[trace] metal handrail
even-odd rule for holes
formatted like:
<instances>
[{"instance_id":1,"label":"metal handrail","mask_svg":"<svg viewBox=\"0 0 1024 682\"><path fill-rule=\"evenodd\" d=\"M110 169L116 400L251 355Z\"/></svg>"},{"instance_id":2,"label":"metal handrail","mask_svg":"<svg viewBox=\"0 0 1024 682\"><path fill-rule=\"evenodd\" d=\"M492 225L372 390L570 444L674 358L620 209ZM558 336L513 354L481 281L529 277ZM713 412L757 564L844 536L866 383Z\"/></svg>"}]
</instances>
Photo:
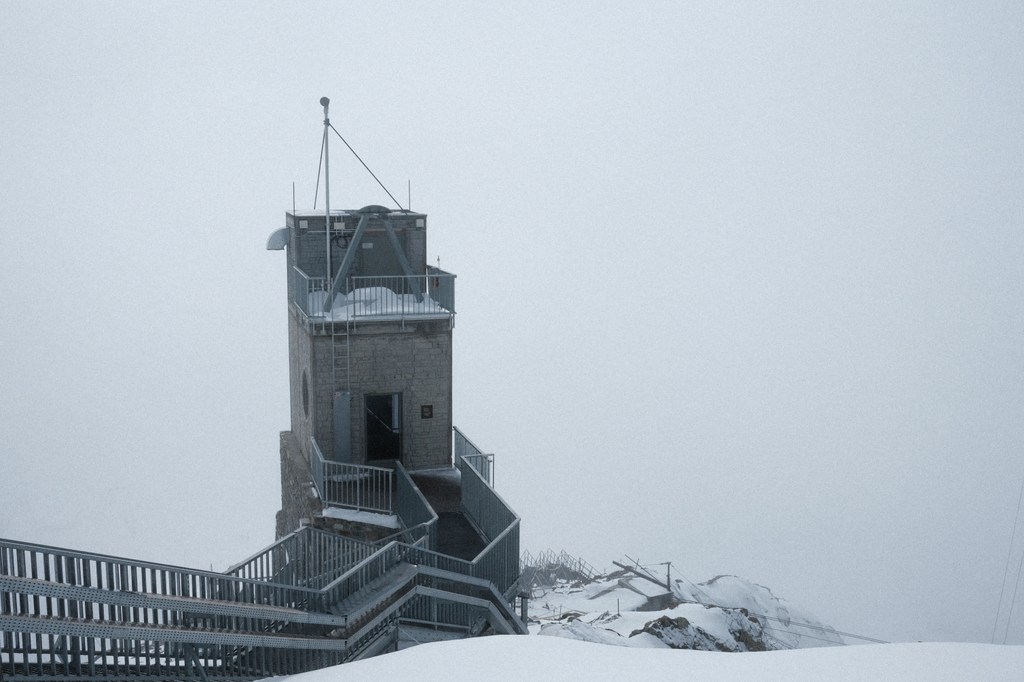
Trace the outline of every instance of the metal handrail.
<instances>
[{"instance_id":1,"label":"metal handrail","mask_svg":"<svg viewBox=\"0 0 1024 682\"><path fill-rule=\"evenodd\" d=\"M279 540L260 552L228 569L225 574L288 585L296 585L318 590L333 580L350 566L377 551L376 545L310 527L303 527Z\"/></svg>"},{"instance_id":2,"label":"metal handrail","mask_svg":"<svg viewBox=\"0 0 1024 682\"><path fill-rule=\"evenodd\" d=\"M467 458L472 466L481 476L487 484L493 487L494 483L494 454L486 454L467 437L461 430L453 426L453 456L456 463L462 458Z\"/></svg>"},{"instance_id":3,"label":"metal handrail","mask_svg":"<svg viewBox=\"0 0 1024 682\"><path fill-rule=\"evenodd\" d=\"M389 468L342 463L324 459L315 438L311 436L311 470L316 487L321 499L325 504L363 511L390 514L394 512L392 493L394 472Z\"/></svg>"},{"instance_id":4,"label":"metal handrail","mask_svg":"<svg viewBox=\"0 0 1024 682\"><path fill-rule=\"evenodd\" d=\"M425 548L436 549L436 536L434 532L438 519L437 514L431 507L422 493L412 480L405 468L400 462L395 462L396 485L396 511L403 529L402 538L414 545L421 540L425 541Z\"/></svg>"},{"instance_id":5,"label":"metal handrail","mask_svg":"<svg viewBox=\"0 0 1024 682\"><path fill-rule=\"evenodd\" d=\"M298 267L293 265L291 293L293 301L306 318L316 318L326 321L342 321L370 317L402 319L413 317L452 317L455 313L455 275L436 268L428 268L427 274L412 276L349 276L341 285L329 308L325 310L330 288L327 278L310 276Z\"/></svg>"},{"instance_id":6,"label":"metal handrail","mask_svg":"<svg viewBox=\"0 0 1024 682\"><path fill-rule=\"evenodd\" d=\"M487 484L493 486L494 458L494 454L476 454L472 455L465 455L463 458L481 477Z\"/></svg>"},{"instance_id":7,"label":"metal handrail","mask_svg":"<svg viewBox=\"0 0 1024 682\"><path fill-rule=\"evenodd\" d=\"M344 293L334 300L334 306L340 310L334 314L336 320L340 314L342 319L370 317L449 316L454 314L454 275L439 273L435 275L407 276L358 276L349 278ZM433 296L442 296L447 300L437 300Z\"/></svg>"},{"instance_id":8,"label":"metal handrail","mask_svg":"<svg viewBox=\"0 0 1024 682\"><path fill-rule=\"evenodd\" d=\"M321 315L323 304L326 299L327 281L324 277L311 277L297 266L293 266L293 300L299 308L307 317Z\"/></svg>"},{"instance_id":9,"label":"metal handrail","mask_svg":"<svg viewBox=\"0 0 1024 682\"><path fill-rule=\"evenodd\" d=\"M481 531L489 542L487 546L474 560L474 575L494 583L503 594L511 588L519 578L519 517L484 479L464 455L456 461L462 478L462 508L465 514Z\"/></svg>"}]
</instances>

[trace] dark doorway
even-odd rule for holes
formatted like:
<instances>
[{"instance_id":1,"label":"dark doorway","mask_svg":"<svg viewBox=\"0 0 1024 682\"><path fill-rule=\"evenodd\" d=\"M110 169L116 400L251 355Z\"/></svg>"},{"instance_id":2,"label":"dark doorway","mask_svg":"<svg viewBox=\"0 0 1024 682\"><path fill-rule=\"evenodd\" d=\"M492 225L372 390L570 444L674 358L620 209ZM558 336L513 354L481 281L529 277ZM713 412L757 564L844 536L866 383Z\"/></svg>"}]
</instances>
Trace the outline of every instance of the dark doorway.
<instances>
[{"instance_id":1,"label":"dark doorway","mask_svg":"<svg viewBox=\"0 0 1024 682\"><path fill-rule=\"evenodd\" d=\"M367 460L399 460L401 456L401 394L387 394L383 395L365 395Z\"/></svg>"}]
</instances>

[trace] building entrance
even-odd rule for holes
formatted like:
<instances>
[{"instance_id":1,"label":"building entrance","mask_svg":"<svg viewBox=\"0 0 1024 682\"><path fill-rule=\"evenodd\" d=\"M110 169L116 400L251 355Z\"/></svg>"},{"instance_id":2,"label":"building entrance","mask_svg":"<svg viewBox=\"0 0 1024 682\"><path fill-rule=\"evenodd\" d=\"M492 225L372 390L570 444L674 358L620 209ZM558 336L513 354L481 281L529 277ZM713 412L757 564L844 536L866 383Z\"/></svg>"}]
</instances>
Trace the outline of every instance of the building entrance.
<instances>
[{"instance_id":1,"label":"building entrance","mask_svg":"<svg viewBox=\"0 0 1024 682\"><path fill-rule=\"evenodd\" d=\"M384 394L382 395L365 395L365 404L367 461L382 460L399 460L401 456L401 394Z\"/></svg>"}]
</instances>

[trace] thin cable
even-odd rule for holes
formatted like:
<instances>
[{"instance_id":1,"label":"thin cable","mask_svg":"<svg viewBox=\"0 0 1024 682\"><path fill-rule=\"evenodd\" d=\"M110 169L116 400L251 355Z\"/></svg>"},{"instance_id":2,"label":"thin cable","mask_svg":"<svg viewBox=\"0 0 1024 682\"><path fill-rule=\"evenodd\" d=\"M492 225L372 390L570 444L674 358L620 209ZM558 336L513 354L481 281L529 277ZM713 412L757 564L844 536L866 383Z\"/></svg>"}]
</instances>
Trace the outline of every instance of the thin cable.
<instances>
[{"instance_id":1,"label":"thin cable","mask_svg":"<svg viewBox=\"0 0 1024 682\"><path fill-rule=\"evenodd\" d=\"M316 185L316 191L314 201L313 209L315 212L319 186L319 181L323 163L323 155L327 137L327 131L325 130L322 139L320 154L320 159L318 163L318 173Z\"/></svg>"},{"instance_id":2,"label":"thin cable","mask_svg":"<svg viewBox=\"0 0 1024 682\"><path fill-rule=\"evenodd\" d=\"M1013 529L1011 536L1006 565L1004 569L1004 574L997 607L997 612L993 628L991 643L994 644L995 640L1002 600L1005 589L1006 580L1012 555L1013 544L1016 537L1016 529L1020 514L1021 502L1024 498L1024 479L1022 483ZM1020 575L1020 568L1018 571L1018 583ZM1014 600L1016 595L1016 586L1014 592ZM1024 561L1024 554L1022 554L1022 561ZM1007 628L1009 627L1009 617L1008 619ZM1011 606L1011 617L1012 615L1012 604Z\"/></svg>"},{"instance_id":3,"label":"thin cable","mask_svg":"<svg viewBox=\"0 0 1024 682\"><path fill-rule=\"evenodd\" d=\"M1002 644L1006 644L1008 633L1012 619L1012 614L1014 609L1017 592L1020 582L1021 570L1024 569L1024 553L1022 553L1021 562L1019 566L1015 585L1010 607L1008 614L1007 621Z\"/></svg>"},{"instance_id":4,"label":"thin cable","mask_svg":"<svg viewBox=\"0 0 1024 682\"><path fill-rule=\"evenodd\" d=\"M334 131L341 140L363 166L378 183L396 204L400 210L404 210L401 205L371 170L334 127L333 124L329 124L330 128Z\"/></svg>"},{"instance_id":5,"label":"thin cable","mask_svg":"<svg viewBox=\"0 0 1024 682\"><path fill-rule=\"evenodd\" d=\"M1004 630L1003 644L1005 645L1012 620L1012 616L1015 604L1017 593L1019 587L1022 569L1024 569L1024 552L1022 552L1020 564L1019 565L1014 588L1013 595L1007 618L1006 628Z\"/></svg>"}]
</instances>

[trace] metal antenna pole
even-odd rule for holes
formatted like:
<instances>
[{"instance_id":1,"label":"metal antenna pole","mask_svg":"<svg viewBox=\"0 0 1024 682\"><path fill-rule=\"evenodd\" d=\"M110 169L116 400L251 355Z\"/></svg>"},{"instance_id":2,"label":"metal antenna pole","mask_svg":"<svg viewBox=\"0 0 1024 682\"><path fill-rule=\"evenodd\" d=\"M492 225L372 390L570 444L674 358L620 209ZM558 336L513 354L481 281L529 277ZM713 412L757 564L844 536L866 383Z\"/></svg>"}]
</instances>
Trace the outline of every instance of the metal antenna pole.
<instances>
[{"instance_id":1,"label":"metal antenna pole","mask_svg":"<svg viewBox=\"0 0 1024 682\"><path fill-rule=\"evenodd\" d=\"M320 102L324 110L324 160L325 182L325 222L327 275L326 282L328 293L332 287L331 237L329 187L329 137L328 133L330 125L328 114L329 101L328 97L321 97ZM325 313L332 308L332 301L325 301Z\"/></svg>"}]
</instances>

